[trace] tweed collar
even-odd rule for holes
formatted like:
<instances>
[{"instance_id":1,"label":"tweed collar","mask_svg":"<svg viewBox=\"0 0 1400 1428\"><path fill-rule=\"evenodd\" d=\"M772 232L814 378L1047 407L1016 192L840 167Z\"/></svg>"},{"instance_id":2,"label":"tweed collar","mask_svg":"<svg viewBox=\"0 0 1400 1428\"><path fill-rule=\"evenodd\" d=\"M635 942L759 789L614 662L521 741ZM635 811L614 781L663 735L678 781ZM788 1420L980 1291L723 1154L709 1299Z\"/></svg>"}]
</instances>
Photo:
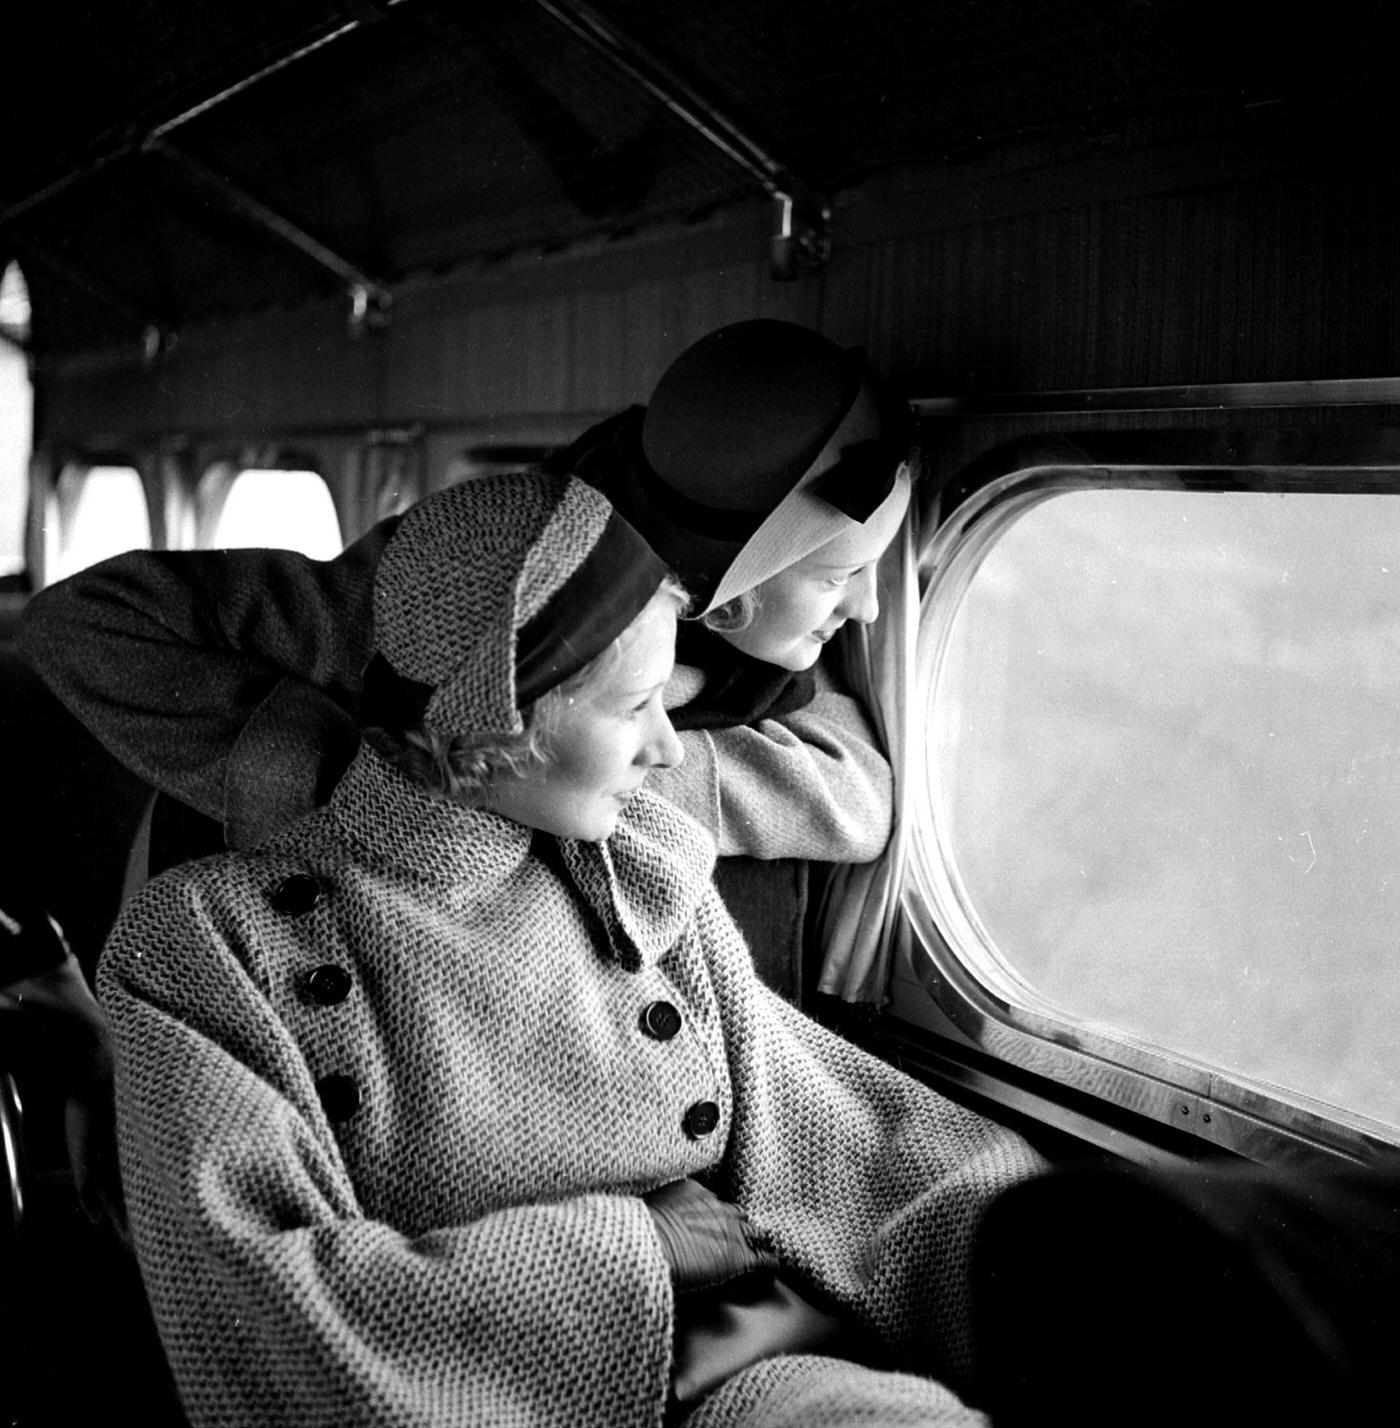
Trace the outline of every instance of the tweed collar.
<instances>
[{"instance_id":1,"label":"tweed collar","mask_svg":"<svg viewBox=\"0 0 1400 1428\"><path fill-rule=\"evenodd\" d=\"M475 898L504 883L529 855L532 831L487 810L467 807L436 796L405 776L365 741L332 795L324 812L338 833L363 853L373 866L450 887L466 882Z\"/></svg>"},{"instance_id":2,"label":"tweed collar","mask_svg":"<svg viewBox=\"0 0 1400 1428\"><path fill-rule=\"evenodd\" d=\"M571 881L601 920L615 959L632 972L653 964L676 944L710 885L715 861L715 842L701 826L660 797L643 790L630 800L613 835L600 844L563 839L556 840Z\"/></svg>"},{"instance_id":3,"label":"tweed collar","mask_svg":"<svg viewBox=\"0 0 1400 1428\"><path fill-rule=\"evenodd\" d=\"M485 809L465 807L433 795L403 775L366 742L333 794L324 814L336 830L373 864L440 885L451 903L466 897L477 903L505 885L531 857L541 861L572 886L595 917L615 960L631 971L653 964L676 944L709 887L715 859L714 843L703 828L664 800L644 790L632 798L612 836L603 843L586 843L539 833Z\"/></svg>"}]
</instances>

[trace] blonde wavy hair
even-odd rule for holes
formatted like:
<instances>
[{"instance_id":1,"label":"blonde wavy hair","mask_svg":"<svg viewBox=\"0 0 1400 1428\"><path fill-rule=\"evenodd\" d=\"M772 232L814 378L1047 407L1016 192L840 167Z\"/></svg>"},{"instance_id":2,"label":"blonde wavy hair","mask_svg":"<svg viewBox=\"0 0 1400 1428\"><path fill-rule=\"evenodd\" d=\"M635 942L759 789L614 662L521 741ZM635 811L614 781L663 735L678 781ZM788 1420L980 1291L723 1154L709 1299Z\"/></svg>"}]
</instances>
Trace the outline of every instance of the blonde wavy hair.
<instances>
[{"instance_id":1,"label":"blonde wavy hair","mask_svg":"<svg viewBox=\"0 0 1400 1428\"><path fill-rule=\"evenodd\" d=\"M547 691L523 711L524 730L519 734L503 736L448 734L419 725L401 731L369 730L365 736L410 779L444 798L470 806L482 806L494 783L502 777L523 777L548 763L562 712L574 698L622 658L622 644L635 619L591 662ZM679 617L685 613L690 597L677 579L668 575L647 604L663 599L670 602Z\"/></svg>"},{"instance_id":2,"label":"blonde wavy hair","mask_svg":"<svg viewBox=\"0 0 1400 1428\"><path fill-rule=\"evenodd\" d=\"M700 617L700 623L716 633L721 634L740 631L752 625L762 607L758 586L737 595Z\"/></svg>"}]
</instances>

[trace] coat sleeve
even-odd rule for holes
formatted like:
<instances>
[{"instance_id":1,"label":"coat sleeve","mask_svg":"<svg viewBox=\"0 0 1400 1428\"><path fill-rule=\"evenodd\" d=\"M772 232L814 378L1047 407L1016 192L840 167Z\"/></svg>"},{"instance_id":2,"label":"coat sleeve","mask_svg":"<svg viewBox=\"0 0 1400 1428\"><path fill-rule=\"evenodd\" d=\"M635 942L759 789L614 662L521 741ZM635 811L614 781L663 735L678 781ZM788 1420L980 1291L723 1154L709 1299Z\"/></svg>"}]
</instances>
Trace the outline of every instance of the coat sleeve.
<instances>
[{"instance_id":1,"label":"coat sleeve","mask_svg":"<svg viewBox=\"0 0 1400 1428\"><path fill-rule=\"evenodd\" d=\"M782 717L763 719L751 726L681 732L686 757L677 768L652 773L649 786L703 824L715 838L720 856L744 855L761 859L806 858L832 862L867 862L878 856L888 842L893 816L893 786L890 765L858 700L842 690L817 666L817 691L808 706Z\"/></svg>"},{"instance_id":2,"label":"coat sleeve","mask_svg":"<svg viewBox=\"0 0 1400 1428\"><path fill-rule=\"evenodd\" d=\"M101 963L100 988L116 1037L119 1140L132 1237L165 1349L192 1428L208 1425L401 1425L406 1428L604 1423L659 1428L668 1384L672 1309L669 1274L645 1205L633 1196L598 1194L512 1208L410 1234L364 1215L298 1047L219 928L227 915L205 904L196 890L163 895L158 919L150 895L164 880L149 886L122 917Z\"/></svg>"},{"instance_id":3,"label":"coat sleeve","mask_svg":"<svg viewBox=\"0 0 1400 1428\"><path fill-rule=\"evenodd\" d=\"M320 563L290 551L131 552L100 563L36 594L26 606L18 636L20 648L67 708L123 763L146 781L221 822L237 822L257 802L287 802L289 815L304 812L344 768L357 736L351 716L370 649L372 573L395 522L386 520L332 561Z\"/></svg>"},{"instance_id":4,"label":"coat sleeve","mask_svg":"<svg viewBox=\"0 0 1400 1428\"><path fill-rule=\"evenodd\" d=\"M726 1158L724 1189L771 1238L799 1287L851 1314L896 1356L899 1366L939 1379L966 1397L975 1397L969 1268L972 1241L983 1209L999 1191L1045 1168L1042 1158L1020 1135L961 1106L836 1036L767 989L719 925L727 916L707 903L701 921L719 929L710 941L710 960L722 1016L735 1100L733 1131Z\"/></svg>"}]
</instances>

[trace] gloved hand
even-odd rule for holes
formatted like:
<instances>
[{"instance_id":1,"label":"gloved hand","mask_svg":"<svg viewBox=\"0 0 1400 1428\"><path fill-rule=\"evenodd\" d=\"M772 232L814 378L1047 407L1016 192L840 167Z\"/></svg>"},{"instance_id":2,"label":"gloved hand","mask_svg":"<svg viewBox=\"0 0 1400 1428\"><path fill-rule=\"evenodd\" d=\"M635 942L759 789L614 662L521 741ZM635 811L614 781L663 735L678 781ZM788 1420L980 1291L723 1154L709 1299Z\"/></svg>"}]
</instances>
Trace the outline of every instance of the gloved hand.
<instances>
[{"instance_id":1,"label":"gloved hand","mask_svg":"<svg viewBox=\"0 0 1400 1428\"><path fill-rule=\"evenodd\" d=\"M779 1263L765 1237L755 1228L741 1209L720 1199L696 1180L688 1178L667 1184L643 1197L672 1273L673 1286L678 1294L713 1288L760 1270L774 1270Z\"/></svg>"},{"instance_id":2,"label":"gloved hand","mask_svg":"<svg viewBox=\"0 0 1400 1428\"><path fill-rule=\"evenodd\" d=\"M814 1305L778 1277L765 1282L756 1280L687 1302L678 1310L673 1347L672 1396L678 1407L688 1407L748 1365L781 1354L821 1354L864 1361L865 1340L854 1325Z\"/></svg>"}]
</instances>

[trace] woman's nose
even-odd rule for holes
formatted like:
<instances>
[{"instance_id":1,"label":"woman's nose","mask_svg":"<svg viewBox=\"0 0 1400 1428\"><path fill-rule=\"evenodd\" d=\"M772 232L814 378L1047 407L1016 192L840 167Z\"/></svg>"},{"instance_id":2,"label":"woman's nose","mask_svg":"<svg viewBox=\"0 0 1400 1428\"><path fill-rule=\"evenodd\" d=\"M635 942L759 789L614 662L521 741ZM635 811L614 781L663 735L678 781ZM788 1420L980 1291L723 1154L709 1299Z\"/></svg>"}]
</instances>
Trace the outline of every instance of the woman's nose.
<instances>
[{"instance_id":1,"label":"woman's nose","mask_svg":"<svg viewBox=\"0 0 1400 1428\"><path fill-rule=\"evenodd\" d=\"M656 727L644 750L648 766L654 768L674 768L682 762L684 755L683 745L664 710L658 710Z\"/></svg>"},{"instance_id":2,"label":"woman's nose","mask_svg":"<svg viewBox=\"0 0 1400 1428\"><path fill-rule=\"evenodd\" d=\"M839 611L848 619L863 623L871 623L877 618L879 611L876 571L873 564L857 572L848 583Z\"/></svg>"}]
</instances>

